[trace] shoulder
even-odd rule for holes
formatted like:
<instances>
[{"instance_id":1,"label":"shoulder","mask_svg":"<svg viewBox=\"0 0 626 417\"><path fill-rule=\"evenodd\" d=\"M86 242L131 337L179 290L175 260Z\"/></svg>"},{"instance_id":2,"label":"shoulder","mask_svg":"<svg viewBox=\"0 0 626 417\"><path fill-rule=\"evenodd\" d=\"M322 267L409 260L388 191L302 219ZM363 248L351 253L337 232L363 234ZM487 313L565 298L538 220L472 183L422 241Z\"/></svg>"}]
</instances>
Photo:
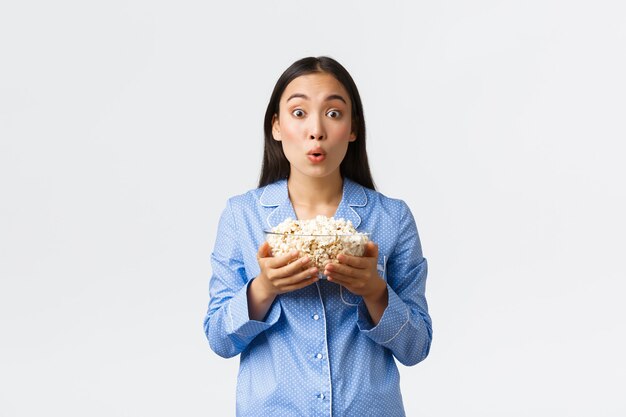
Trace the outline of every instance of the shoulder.
<instances>
[{"instance_id":1,"label":"shoulder","mask_svg":"<svg viewBox=\"0 0 626 417\"><path fill-rule=\"evenodd\" d=\"M388 196L379 191L374 190L361 186L367 198L367 205L371 207L374 210L381 210L386 214L396 218L402 218L409 214L410 214L410 209L406 202L402 199Z\"/></svg>"},{"instance_id":2,"label":"shoulder","mask_svg":"<svg viewBox=\"0 0 626 417\"><path fill-rule=\"evenodd\" d=\"M261 206L267 207L276 206L280 201L283 195L287 193L286 180L281 180L276 182L260 187L249 190L243 193L232 196L227 200L227 208L233 211L238 212L254 210Z\"/></svg>"},{"instance_id":3,"label":"shoulder","mask_svg":"<svg viewBox=\"0 0 626 417\"><path fill-rule=\"evenodd\" d=\"M266 187L261 187L259 188L251 189L247 191L240 194L233 195L227 199L227 205L231 207L242 206L246 206L254 202L258 202L262 194L262 190Z\"/></svg>"}]
</instances>

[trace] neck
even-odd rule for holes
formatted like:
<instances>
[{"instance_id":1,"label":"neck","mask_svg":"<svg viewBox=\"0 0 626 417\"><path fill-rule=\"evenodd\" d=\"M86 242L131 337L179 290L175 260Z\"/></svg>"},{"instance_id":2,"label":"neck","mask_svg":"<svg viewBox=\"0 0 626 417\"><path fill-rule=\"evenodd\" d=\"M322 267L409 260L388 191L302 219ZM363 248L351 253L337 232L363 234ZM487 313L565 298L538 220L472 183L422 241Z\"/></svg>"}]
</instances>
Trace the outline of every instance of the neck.
<instances>
[{"instance_id":1,"label":"neck","mask_svg":"<svg viewBox=\"0 0 626 417\"><path fill-rule=\"evenodd\" d=\"M338 171L335 175L323 178L314 178L295 175L290 175L288 182L289 197L293 205L313 207L324 206L338 206L343 194L343 179Z\"/></svg>"}]
</instances>

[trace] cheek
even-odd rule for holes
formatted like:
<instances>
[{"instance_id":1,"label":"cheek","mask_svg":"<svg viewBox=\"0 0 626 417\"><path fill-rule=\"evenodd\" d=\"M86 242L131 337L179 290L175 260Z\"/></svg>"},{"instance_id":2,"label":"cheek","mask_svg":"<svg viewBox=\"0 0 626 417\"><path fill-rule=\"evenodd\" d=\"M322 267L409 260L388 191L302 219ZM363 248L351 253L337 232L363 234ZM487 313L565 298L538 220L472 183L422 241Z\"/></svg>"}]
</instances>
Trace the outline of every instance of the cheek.
<instances>
[{"instance_id":1,"label":"cheek","mask_svg":"<svg viewBox=\"0 0 626 417\"><path fill-rule=\"evenodd\" d=\"M297 124L289 123L287 123L283 125L282 130L283 135L286 135L287 140L288 139L297 137L300 132L300 129Z\"/></svg>"},{"instance_id":2,"label":"cheek","mask_svg":"<svg viewBox=\"0 0 626 417\"><path fill-rule=\"evenodd\" d=\"M282 140L284 144L295 143L299 141L304 134L301 126L296 123L287 123L289 122L281 124L281 134Z\"/></svg>"},{"instance_id":3,"label":"cheek","mask_svg":"<svg viewBox=\"0 0 626 417\"><path fill-rule=\"evenodd\" d=\"M349 137L351 133L351 124L347 123L343 124L341 124L334 126L333 127L333 136L344 139L349 140Z\"/></svg>"}]
</instances>

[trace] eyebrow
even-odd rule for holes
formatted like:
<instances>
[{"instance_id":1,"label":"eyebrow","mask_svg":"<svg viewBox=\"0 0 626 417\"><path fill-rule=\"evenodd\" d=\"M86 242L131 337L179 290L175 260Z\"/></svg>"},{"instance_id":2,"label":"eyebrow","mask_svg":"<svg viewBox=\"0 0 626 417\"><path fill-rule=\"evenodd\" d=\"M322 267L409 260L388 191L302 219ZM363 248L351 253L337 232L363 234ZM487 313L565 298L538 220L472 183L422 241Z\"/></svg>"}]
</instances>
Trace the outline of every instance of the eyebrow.
<instances>
[{"instance_id":1,"label":"eyebrow","mask_svg":"<svg viewBox=\"0 0 626 417\"><path fill-rule=\"evenodd\" d=\"M332 94L327 97L326 97L325 101L330 101L336 99L341 101L345 104L347 104L345 99L341 95L337 94ZM298 93L293 93L287 100L287 102L292 99L295 98L302 98L309 101L309 97L304 94Z\"/></svg>"}]
</instances>

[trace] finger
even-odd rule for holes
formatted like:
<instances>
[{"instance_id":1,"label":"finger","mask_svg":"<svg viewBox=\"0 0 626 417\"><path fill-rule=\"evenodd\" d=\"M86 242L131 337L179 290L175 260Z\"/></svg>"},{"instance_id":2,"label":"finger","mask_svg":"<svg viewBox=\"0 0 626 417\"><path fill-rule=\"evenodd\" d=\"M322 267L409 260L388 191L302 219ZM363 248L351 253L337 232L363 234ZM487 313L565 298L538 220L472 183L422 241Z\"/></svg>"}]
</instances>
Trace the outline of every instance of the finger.
<instances>
[{"instance_id":1,"label":"finger","mask_svg":"<svg viewBox=\"0 0 626 417\"><path fill-rule=\"evenodd\" d=\"M301 272L305 269L311 265L311 259L307 256L303 257L285 265L277 269L276 276L281 277L287 277L295 275Z\"/></svg>"},{"instance_id":2,"label":"finger","mask_svg":"<svg viewBox=\"0 0 626 417\"><path fill-rule=\"evenodd\" d=\"M325 275L342 275L348 277L354 278L359 274L359 270L351 266L345 264L333 263L328 263L325 268Z\"/></svg>"},{"instance_id":3,"label":"finger","mask_svg":"<svg viewBox=\"0 0 626 417\"><path fill-rule=\"evenodd\" d=\"M378 245L371 241L368 241L366 244L364 253L363 257L372 257L378 259L379 252L378 247Z\"/></svg>"},{"instance_id":4,"label":"finger","mask_svg":"<svg viewBox=\"0 0 626 417\"><path fill-rule=\"evenodd\" d=\"M274 279L274 286L281 288L296 285L304 280L308 280L312 278L317 278L318 271L316 267L312 267L310 268L292 275L281 278Z\"/></svg>"},{"instance_id":5,"label":"finger","mask_svg":"<svg viewBox=\"0 0 626 417\"><path fill-rule=\"evenodd\" d=\"M341 264L356 268L363 269L367 267L368 261L366 258L355 256L343 254L338 254L337 259Z\"/></svg>"},{"instance_id":6,"label":"finger","mask_svg":"<svg viewBox=\"0 0 626 417\"><path fill-rule=\"evenodd\" d=\"M273 257L269 259L266 265L271 268L276 269L283 267L291 262L296 259L299 255L296 250L293 250L288 253L283 255Z\"/></svg>"},{"instance_id":7,"label":"finger","mask_svg":"<svg viewBox=\"0 0 626 417\"><path fill-rule=\"evenodd\" d=\"M271 255L271 249L269 243L265 240L260 246L257 253L257 258L261 258L270 257Z\"/></svg>"},{"instance_id":8,"label":"finger","mask_svg":"<svg viewBox=\"0 0 626 417\"><path fill-rule=\"evenodd\" d=\"M343 254L338 254L337 259L340 263L352 266L353 267L362 269L370 267L369 266L372 258L376 260L378 259L378 246L371 241L367 241L366 245L362 256L354 256Z\"/></svg>"},{"instance_id":9,"label":"finger","mask_svg":"<svg viewBox=\"0 0 626 417\"><path fill-rule=\"evenodd\" d=\"M305 280L303 280L295 284L286 286L281 289L284 292L290 292L303 288L312 284L318 281L319 279L316 274L314 276L309 278Z\"/></svg>"},{"instance_id":10,"label":"finger","mask_svg":"<svg viewBox=\"0 0 626 417\"><path fill-rule=\"evenodd\" d=\"M355 278L347 276L342 274L336 273L332 273L328 275L326 275L326 276L329 282L332 282L343 286L349 289L353 287L353 286L358 280Z\"/></svg>"}]
</instances>

